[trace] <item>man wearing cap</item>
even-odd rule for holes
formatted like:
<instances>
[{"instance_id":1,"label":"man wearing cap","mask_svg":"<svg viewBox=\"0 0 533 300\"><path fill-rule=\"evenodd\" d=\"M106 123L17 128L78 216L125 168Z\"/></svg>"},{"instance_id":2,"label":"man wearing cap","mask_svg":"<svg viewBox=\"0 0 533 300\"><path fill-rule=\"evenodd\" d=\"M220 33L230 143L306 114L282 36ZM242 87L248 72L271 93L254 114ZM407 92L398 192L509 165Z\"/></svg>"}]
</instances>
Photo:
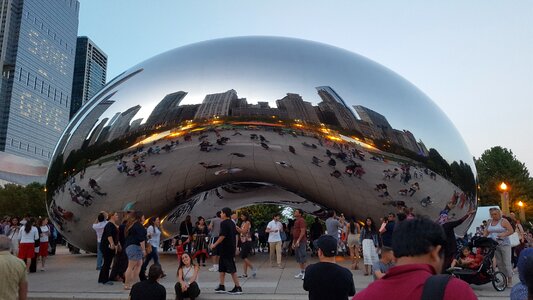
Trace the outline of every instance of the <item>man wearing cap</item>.
<instances>
[{"instance_id":1,"label":"man wearing cap","mask_svg":"<svg viewBox=\"0 0 533 300\"><path fill-rule=\"evenodd\" d=\"M317 241L319 263L310 265L306 268L303 286L304 290L309 291L309 300L329 299L333 300L340 299L344 300L355 294L355 287L351 271L336 264L335 257L337 250L337 240L333 237L329 235L322 235Z\"/></svg>"}]
</instances>

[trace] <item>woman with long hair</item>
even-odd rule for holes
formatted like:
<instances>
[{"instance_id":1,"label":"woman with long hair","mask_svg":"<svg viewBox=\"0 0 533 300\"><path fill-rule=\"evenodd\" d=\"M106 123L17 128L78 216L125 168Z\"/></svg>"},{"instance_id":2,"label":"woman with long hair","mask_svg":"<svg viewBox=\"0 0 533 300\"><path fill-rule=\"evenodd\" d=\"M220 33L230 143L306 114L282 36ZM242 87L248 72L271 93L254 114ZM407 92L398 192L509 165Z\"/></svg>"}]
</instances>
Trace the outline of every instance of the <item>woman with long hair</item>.
<instances>
[{"instance_id":1,"label":"woman with long hair","mask_svg":"<svg viewBox=\"0 0 533 300\"><path fill-rule=\"evenodd\" d=\"M147 233L148 243L152 246L152 250L145 258L140 271L141 278L146 278L145 272L150 261L153 259L154 264L159 264L159 258L158 249L160 242L161 231L160 228L160 220L158 216L154 218L150 218L148 221Z\"/></svg>"},{"instance_id":2,"label":"woman with long hair","mask_svg":"<svg viewBox=\"0 0 533 300\"><path fill-rule=\"evenodd\" d=\"M145 241L146 239L146 230L141 223L144 222L144 216L140 211L136 211L129 217L125 231L125 244L126 254L128 258L128 266L125 275L124 289L129 290L139 275L142 264L142 260L146 255Z\"/></svg>"},{"instance_id":3,"label":"woman with long hair","mask_svg":"<svg viewBox=\"0 0 533 300\"><path fill-rule=\"evenodd\" d=\"M33 218L28 219L22 230L20 230L20 240L18 257L26 262L26 270L29 274L31 261L35 256L35 242L40 239L38 229L33 225L35 221Z\"/></svg>"},{"instance_id":4,"label":"woman with long hair","mask_svg":"<svg viewBox=\"0 0 533 300\"><path fill-rule=\"evenodd\" d=\"M194 264L191 257L188 253L184 253L181 257L179 265L177 272L177 278L178 282L175 284L175 288L176 300L182 300L188 298L192 300L196 299L199 295L200 291L198 283L199 266Z\"/></svg>"},{"instance_id":5,"label":"woman with long hair","mask_svg":"<svg viewBox=\"0 0 533 300\"><path fill-rule=\"evenodd\" d=\"M349 249L350 255L352 262L351 269L355 270L359 269L358 265L359 255L359 249L360 245L359 240L360 232L361 230L359 225L353 217L346 225L346 230L348 234L347 237L347 245Z\"/></svg>"},{"instance_id":6,"label":"woman with long hair","mask_svg":"<svg viewBox=\"0 0 533 300\"><path fill-rule=\"evenodd\" d=\"M50 233L50 229L48 225L48 218L41 218L38 220L38 224L40 231L40 236L39 255L41 259L41 271L45 271L45 263L48 255L49 239Z\"/></svg>"},{"instance_id":7,"label":"woman with long hair","mask_svg":"<svg viewBox=\"0 0 533 300\"><path fill-rule=\"evenodd\" d=\"M202 266L206 266L205 261L207 256L208 236L208 229L205 222L204 218L200 216L198 219L196 226L194 230L195 250L195 254L193 255L197 260L198 266L200 266L200 261Z\"/></svg>"},{"instance_id":8,"label":"woman with long hair","mask_svg":"<svg viewBox=\"0 0 533 300\"><path fill-rule=\"evenodd\" d=\"M251 221L248 212L241 212L241 227L237 226L236 228L240 235L241 248L240 255L244 262L243 267L243 274L238 277L241 278L247 278L248 276L247 272L249 267L252 271L252 277L256 278L256 271L248 257L250 255L252 248L251 225Z\"/></svg>"},{"instance_id":9,"label":"woman with long hair","mask_svg":"<svg viewBox=\"0 0 533 300\"><path fill-rule=\"evenodd\" d=\"M370 275L372 271L372 267L373 263L378 261L377 247L378 245L378 233L373 222L372 218L368 217L365 221L365 224L361 230L360 238L360 242L363 248L363 254L365 269L364 275L366 276ZM370 273L369 270L369 265L370 267Z\"/></svg>"}]
</instances>

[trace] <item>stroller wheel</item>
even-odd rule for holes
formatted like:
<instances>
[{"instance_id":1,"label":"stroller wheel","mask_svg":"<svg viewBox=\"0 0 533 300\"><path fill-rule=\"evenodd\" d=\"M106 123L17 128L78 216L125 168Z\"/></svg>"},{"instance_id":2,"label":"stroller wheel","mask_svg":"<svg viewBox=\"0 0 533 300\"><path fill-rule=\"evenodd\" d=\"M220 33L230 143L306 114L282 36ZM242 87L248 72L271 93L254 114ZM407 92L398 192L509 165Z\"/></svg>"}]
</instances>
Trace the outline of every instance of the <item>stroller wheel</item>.
<instances>
[{"instance_id":1,"label":"stroller wheel","mask_svg":"<svg viewBox=\"0 0 533 300\"><path fill-rule=\"evenodd\" d=\"M492 277L492 284L494 288L498 291L503 291L506 289L507 285L507 277L501 272L495 272Z\"/></svg>"}]
</instances>

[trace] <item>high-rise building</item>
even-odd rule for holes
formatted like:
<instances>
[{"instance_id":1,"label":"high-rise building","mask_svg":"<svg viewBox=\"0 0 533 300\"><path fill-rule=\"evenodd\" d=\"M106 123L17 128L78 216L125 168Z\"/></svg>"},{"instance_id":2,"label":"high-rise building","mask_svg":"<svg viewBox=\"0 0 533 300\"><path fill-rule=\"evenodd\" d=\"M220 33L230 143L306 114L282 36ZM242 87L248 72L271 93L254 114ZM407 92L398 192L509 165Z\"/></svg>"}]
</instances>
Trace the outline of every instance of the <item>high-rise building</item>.
<instances>
[{"instance_id":1,"label":"high-rise building","mask_svg":"<svg viewBox=\"0 0 533 300\"><path fill-rule=\"evenodd\" d=\"M350 130L355 130L360 132L361 130L358 125L357 120L355 116L349 107L344 101L331 87L327 86L321 86L316 88L323 102L319 103L319 107L324 111L329 111L333 113L337 120L338 125L342 128Z\"/></svg>"},{"instance_id":2,"label":"high-rise building","mask_svg":"<svg viewBox=\"0 0 533 300\"><path fill-rule=\"evenodd\" d=\"M0 155L10 154L23 158L22 162L27 161L30 166L38 162L46 166L50 159L56 143L67 124L69 119L76 41L78 24L79 4L78 0L56 0L52 1L32 0L0 0L0 66L2 75L0 89ZM0 170L5 171L0 164Z\"/></svg>"},{"instance_id":3,"label":"high-rise building","mask_svg":"<svg viewBox=\"0 0 533 300\"><path fill-rule=\"evenodd\" d=\"M359 105L355 105L354 108L361 119L362 120L373 124L377 126L383 130L390 129L392 128L385 116L382 115L377 112L366 107Z\"/></svg>"},{"instance_id":4,"label":"high-rise building","mask_svg":"<svg viewBox=\"0 0 533 300\"><path fill-rule=\"evenodd\" d=\"M279 100L276 100L276 103L279 109L286 112L288 119L295 119L310 123L320 123L319 119L316 113L314 108L310 102L304 101L302 97L298 94L291 93L287 93L285 97Z\"/></svg>"},{"instance_id":5,"label":"high-rise building","mask_svg":"<svg viewBox=\"0 0 533 300\"><path fill-rule=\"evenodd\" d=\"M231 89L223 93L209 94L205 97L202 103L196 112L195 119L206 119L211 118L215 116L229 116L231 107L235 102L238 98L237 94L235 90Z\"/></svg>"},{"instance_id":6,"label":"high-rise building","mask_svg":"<svg viewBox=\"0 0 533 300\"><path fill-rule=\"evenodd\" d=\"M111 126L109 130L109 135L107 141L111 142L115 139L120 137L130 129L130 123L137 113L141 108L139 104L128 109L119 115L116 119Z\"/></svg>"},{"instance_id":7,"label":"high-rise building","mask_svg":"<svg viewBox=\"0 0 533 300\"><path fill-rule=\"evenodd\" d=\"M168 122L172 120L175 113L178 109L180 103L187 94L187 92L182 91L178 91L167 95L158 103L151 113L146 122L146 126L152 126L156 124L160 124Z\"/></svg>"},{"instance_id":8,"label":"high-rise building","mask_svg":"<svg viewBox=\"0 0 533 300\"><path fill-rule=\"evenodd\" d=\"M91 40L87 37L77 37L73 80L72 87L70 114L70 118L101 89L102 89L106 82L107 60L107 55Z\"/></svg>"}]
</instances>

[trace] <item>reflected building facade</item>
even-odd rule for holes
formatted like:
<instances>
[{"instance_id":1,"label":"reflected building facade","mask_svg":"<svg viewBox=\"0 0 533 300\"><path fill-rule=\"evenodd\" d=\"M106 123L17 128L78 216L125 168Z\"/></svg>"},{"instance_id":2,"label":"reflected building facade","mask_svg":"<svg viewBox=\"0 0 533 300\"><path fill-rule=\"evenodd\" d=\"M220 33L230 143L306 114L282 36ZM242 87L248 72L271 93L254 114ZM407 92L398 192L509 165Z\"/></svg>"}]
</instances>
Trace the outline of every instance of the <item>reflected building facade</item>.
<instances>
[{"instance_id":1,"label":"reflected building facade","mask_svg":"<svg viewBox=\"0 0 533 300\"><path fill-rule=\"evenodd\" d=\"M280 38L250 37L209 41L176 49L153 58L120 75L109 83L81 109L60 139L50 167L47 183L47 206L51 219L71 243L83 249L95 250L90 225L100 210L141 210L148 217L162 218L163 238L173 237L185 215L212 216L223 206L237 208L257 203L267 203L302 208L308 213L323 217L327 209L333 209L360 220L370 216L376 219L391 211L403 212L410 207L417 214L427 215L440 222L461 217L476 206L476 176L472 157L450 121L424 94L396 74L367 59L340 49L312 42ZM317 68L315 63L326 59L331 68ZM88 178L98 179L98 191L88 184ZM298 59L288 69L284 64L297 55ZM460 234L465 231L469 221L455 230ZM199 70L210 70L209 74L194 76Z\"/></svg>"},{"instance_id":2,"label":"reflected building facade","mask_svg":"<svg viewBox=\"0 0 533 300\"><path fill-rule=\"evenodd\" d=\"M68 124L70 108L75 49L78 24L79 2L75 0L44 1L36 0L5 0L0 2L1 11L0 18L0 65L2 73L0 89L0 155L9 154L21 157L22 164L46 166L51 158L54 147L62 132ZM16 182L23 184L44 178L45 174L32 173L26 178L17 178ZM17 173L17 168L0 165L1 170L10 173Z\"/></svg>"},{"instance_id":3,"label":"reflected building facade","mask_svg":"<svg viewBox=\"0 0 533 300\"><path fill-rule=\"evenodd\" d=\"M83 36L77 38L74 70L70 110L70 118L72 118L76 112L94 96L106 83L107 61L107 56L90 38Z\"/></svg>"}]
</instances>

